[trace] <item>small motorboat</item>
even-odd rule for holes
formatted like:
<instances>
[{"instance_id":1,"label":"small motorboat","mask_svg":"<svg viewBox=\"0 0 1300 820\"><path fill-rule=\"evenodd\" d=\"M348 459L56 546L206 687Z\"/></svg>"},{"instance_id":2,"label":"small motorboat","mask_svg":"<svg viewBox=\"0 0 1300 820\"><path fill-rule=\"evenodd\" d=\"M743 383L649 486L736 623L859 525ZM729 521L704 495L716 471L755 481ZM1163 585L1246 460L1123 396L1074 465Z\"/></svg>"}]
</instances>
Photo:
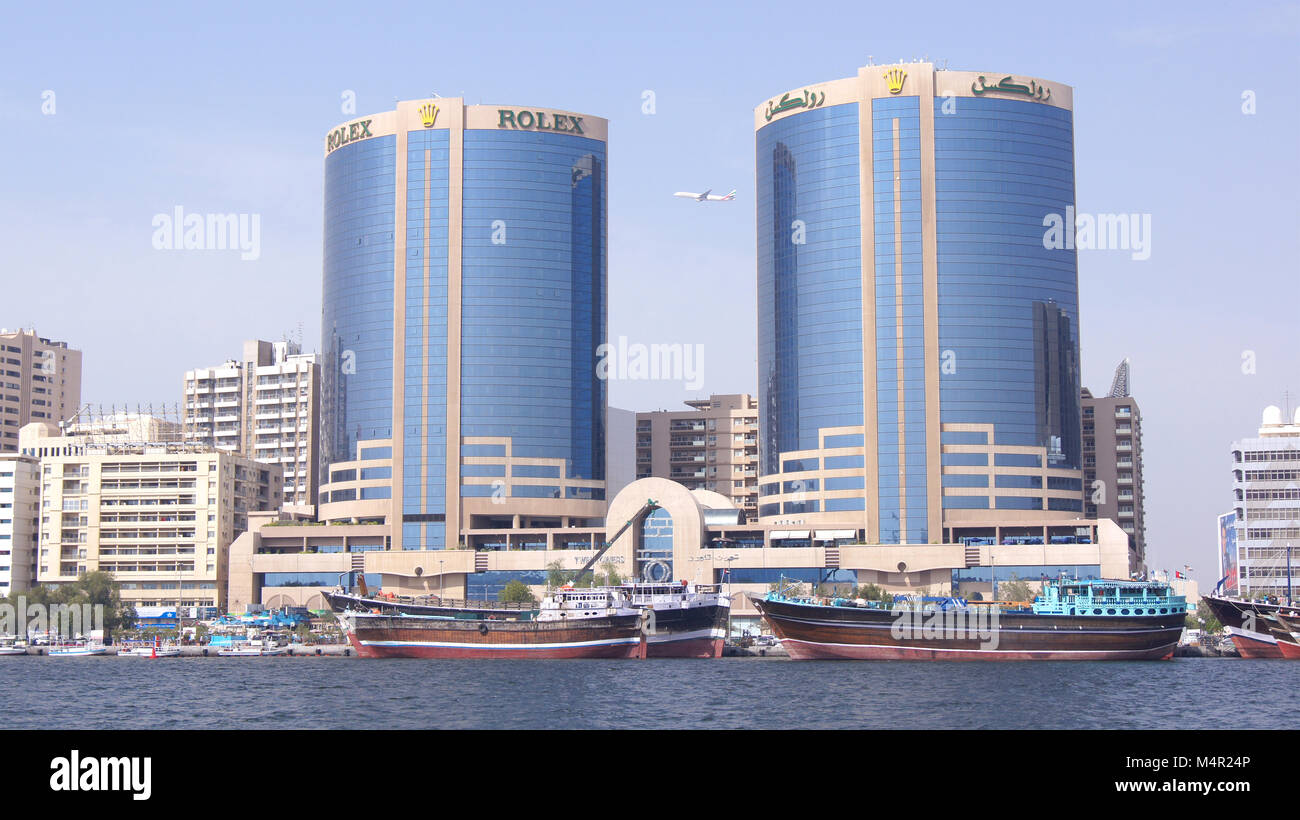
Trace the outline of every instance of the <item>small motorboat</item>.
<instances>
[{"instance_id":1,"label":"small motorboat","mask_svg":"<svg viewBox=\"0 0 1300 820\"><path fill-rule=\"evenodd\" d=\"M152 643L138 644L119 651L118 655L124 657L160 658L178 657L182 654L180 647L172 641L163 642L156 637Z\"/></svg>"},{"instance_id":2,"label":"small motorboat","mask_svg":"<svg viewBox=\"0 0 1300 820\"><path fill-rule=\"evenodd\" d=\"M51 657L77 657L107 654L108 648L101 643L90 641L72 641L52 644L47 654Z\"/></svg>"}]
</instances>

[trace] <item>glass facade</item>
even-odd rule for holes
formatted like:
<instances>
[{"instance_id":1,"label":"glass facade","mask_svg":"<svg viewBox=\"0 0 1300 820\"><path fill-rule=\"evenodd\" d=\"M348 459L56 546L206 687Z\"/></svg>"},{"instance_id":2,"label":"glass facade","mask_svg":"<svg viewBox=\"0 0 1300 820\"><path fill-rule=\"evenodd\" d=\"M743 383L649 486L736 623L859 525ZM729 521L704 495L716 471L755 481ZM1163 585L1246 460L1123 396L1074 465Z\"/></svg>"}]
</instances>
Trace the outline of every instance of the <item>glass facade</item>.
<instances>
[{"instance_id":1,"label":"glass facade","mask_svg":"<svg viewBox=\"0 0 1300 820\"><path fill-rule=\"evenodd\" d=\"M607 168L604 141L543 131L466 129L462 154L453 162L453 130L406 126L403 156L397 156L398 135L378 134L333 148L325 157L325 239L321 437L323 466L358 459L358 442L392 439L401 445L401 461L388 476L394 487L339 490L329 501L394 498L393 515L401 515L400 549L442 549L456 544L455 522L448 532L447 492L462 486L462 497L601 500L604 488L566 486L567 480L604 481L606 387L596 376L596 350L606 339ZM507 457L553 459L554 465L517 467L515 477L557 479L546 486L462 483L461 457L500 456L501 464L473 466L464 477L504 477ZM459 316L460 408L448 407L449 357L457 355L451 319ZM459 409L461 437L507 439L510 444L447 442L451 417ZM460 225L451 224L453 179L462 178ZM386 443L366 447L365 458L393 458ZM451 269L453 247L461 251L460 271ZM366 468L366 479L385 478L374 468ZM459 276L459 305L450 300Z\"/></svg>"},{"instance_id":2,"label":"glass facade","mask_svg":"<svg viewBox=\"0 0 1300 820\"><path fill-rule=\"evenodd\" d=\"M636 557L636 576L648 582L667 582L673 580L673 520L670 513L664 508L657 508L645 516L640 525L640 540Z\"/></svg>"},{"instance_id":3,"label":"glass facade","mask_svg":"<svg viewBox=\"0 0 1300 820\"><path fill-rule=\"evenodd\" d=\"M931 454L943 445L1042 447L1044 457L1014 454L1043 468L1081 470L1077 269L1075 251L1044 248L1044 218L1074 206L1073 128L1071 111L1041 102L980 96L964 97L946 112L948 96L928 97L923 89L851 103L813 106L762 125L756 133L761 478L817 460L786 454L855 444L842 430L817 439L825 428L863 426L864 342L876 379L865 391L877 419L866 444L874 449L878 539L883 543L929 543L940 535L930 529L938 508L1075 511L1072 499L1043 502L1047 492L1070 488L1006 477L993 486L961 478L945 481L945 487L987 489L987 495L929 494L931 479L945 467L987 465L988 453ZM760 516L858 510L862 505L787 498L760 506ZM861 227L867 218L873 239L868 260L871 293L862 293ZM859 181L862 161L871 176L870 215L863 213ZM940 425L983 425L993 432L954 431L942 435L929 424L936 414ZM863 298L873 299L874 330L863 340ZM1037 500L995 495L998 487L1042 491ZM869 145L859 145L859 111L869 112ZM926 351L927 325L937 329L937 350ZM931 205L937 219L929 235L922 216ZM847 466L843 456L824 456L825 468ZM927 375L938 378L938 396L926 394ZM937 256L928 268L924 251L932 241ZM933 122L933 138L922 134L922 122ZM922 175L933 157L934 180Z\"/></svg>"},{"instance_id":4,"label":"glass facade","mask_svg":"<svg viewBox=\"0 0 1300 820\"><path fill-rule=\"evenodd\" d=\"M332 463L356 459L357 441L389 438L392 434L393 408L393 330L396 137L383 136L342 146L326 156L324 182L325 212L323 266L321 441L322 475Z\"/></svg>"},{"instance_id":5,"label":"glass facade","mask_svg":"<svg viewBox=\"0 0 1300 820\"><path fill-rule=\"evenodd\" d=\"M606 338L606 168L604 143L592 139L523 131L465 131L462 323L462 435L510 437L512 457L564 458L567 478L604 479L605 384L595 376L596 349Z\"/></svg>"},{"instance_id":6,"label":"glass facade","mask_svg":"<svg viewBox=\"0 0 1300 820\"><path fill-rule=\"evenodd\" d=\"M874 198L877 433L880 541L887 543L924 543L929 542L927 480L925 369L921 199L921 154L919 97L897 97L872 100L872 169Z\"/></svg>"},{"instance_id":7,"label":"glass facade","mask_svg":"<svg viewBox=\"0 0 1300 820\"><path fill-rule=\"evenodd\" d=\"M819 447L819 428L862 424L861 246L858 105L838 105L787 117L758 130L756 141L757 161L760 465L760 475L777 473L780 453Z\"/></svg>"},{"instance_id":8,"label":"glass facade","mask_svg":"<svg viewBox=\"0 0 1300 820\"><path fill-rule=\"evenodd\" d=\"M446 521L429 521L427 517L446 514L447 459L448 251L449 199L449 132L443 129L407 132L407 190L405 224L407 247L405 265L404 429L402 513L404 517L402 549L441 549L446 547ZM407 516L420 516L425 520L407 521Z\"/></svg>"},{"instance_id":9,"label":"glass facade","mask_svg":"<svg viewBox=\"0 0 1300 820\"><path fill-rule=\"evenodd\" d=\"M940 349L954 351L956 366L940 378L941 422L994 424L994 444L1045 446L1050 468L1081 468L1077 266L1075 250L1044 249L1044 216L1062 214L1075 203L1072 113L1068 110L1029 101L984 98L961 100L954 114L942 113L943 99L935 99L935 155Z\"/></svg>"}]
</instances>

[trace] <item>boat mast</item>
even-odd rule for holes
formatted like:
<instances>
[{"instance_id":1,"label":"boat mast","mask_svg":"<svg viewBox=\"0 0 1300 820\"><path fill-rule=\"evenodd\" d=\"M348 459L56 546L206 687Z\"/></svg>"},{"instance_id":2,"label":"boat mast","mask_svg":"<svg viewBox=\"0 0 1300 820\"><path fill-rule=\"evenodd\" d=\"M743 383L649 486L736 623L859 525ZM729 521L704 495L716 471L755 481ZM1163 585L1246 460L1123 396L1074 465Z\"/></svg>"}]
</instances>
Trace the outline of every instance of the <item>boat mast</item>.
<instances>
[{"instance_id":1,"label":"boat mast","mask_svg":"<svg viewBox=\"0 0 1300 820\"><path fill-rule=\"evenodd\" d=\"M1289 542L1286 548L1287 564L1287 599L1288 605L1293 605L1294 600L1292 590L1292 579L1291 558L1292 546Z\"/></svg>"}]
</instances>

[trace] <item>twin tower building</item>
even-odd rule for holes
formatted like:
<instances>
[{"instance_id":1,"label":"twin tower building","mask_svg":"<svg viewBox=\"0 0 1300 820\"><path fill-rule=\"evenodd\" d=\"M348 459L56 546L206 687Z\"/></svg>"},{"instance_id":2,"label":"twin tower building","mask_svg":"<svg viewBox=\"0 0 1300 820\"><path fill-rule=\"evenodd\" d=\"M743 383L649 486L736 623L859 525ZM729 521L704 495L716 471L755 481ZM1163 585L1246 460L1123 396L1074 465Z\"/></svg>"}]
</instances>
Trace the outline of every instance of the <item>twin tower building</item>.
<instances>
[{"instance_id":1,"label":"twin tower building","mask_svg":"<svg viewBox=\"0 0 1300 820\"><path fill-rule=\"evenodd\" d=\"M731 522L762 534L765 550L791 533L852 532L843 543L906 545L954 543L967 535L1020 526L1052 543L1055 525L1083 517L1076 250L1046 247L1043 226L1075 205L1072 88L1021 75L936 70L929 62L861 68L856 76L783 91L755 108L759 437L759 520ZM607 384L597 376L598 347L608 339L607 120L552 108L482 105L438 97L346 122L326 135L321 453L325 468L320 511L325 518L386 524L393 550L566 548L566 532L599 545L607 511L616 530L615 508L638 509L648 491L638 481L620 493L638 497L624 506L605 494ZM697 494L702 509L720 505Z\"/></svg>"}]
</instances>

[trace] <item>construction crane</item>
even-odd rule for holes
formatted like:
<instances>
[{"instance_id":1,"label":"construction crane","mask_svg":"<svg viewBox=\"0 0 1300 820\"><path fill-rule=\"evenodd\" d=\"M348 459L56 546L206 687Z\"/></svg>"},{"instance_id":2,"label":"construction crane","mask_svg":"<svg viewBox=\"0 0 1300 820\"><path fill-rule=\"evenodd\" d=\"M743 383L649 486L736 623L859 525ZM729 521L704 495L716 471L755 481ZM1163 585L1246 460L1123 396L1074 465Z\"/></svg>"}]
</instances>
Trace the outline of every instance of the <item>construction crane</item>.
<instances>
[{"instance_id":1,"label":"construction crane","mask_svg":"<svg viewBox=\"0 0 1300 820\"><path fill-rule=\"evenodd\" d=\"M569 583L576 585L577 581L590 571L603 556L623 534L645 515L660 507L654 499L647 499L644 505L611 537L597 551L575 575Z\"/></svg>"}]
</instances>

